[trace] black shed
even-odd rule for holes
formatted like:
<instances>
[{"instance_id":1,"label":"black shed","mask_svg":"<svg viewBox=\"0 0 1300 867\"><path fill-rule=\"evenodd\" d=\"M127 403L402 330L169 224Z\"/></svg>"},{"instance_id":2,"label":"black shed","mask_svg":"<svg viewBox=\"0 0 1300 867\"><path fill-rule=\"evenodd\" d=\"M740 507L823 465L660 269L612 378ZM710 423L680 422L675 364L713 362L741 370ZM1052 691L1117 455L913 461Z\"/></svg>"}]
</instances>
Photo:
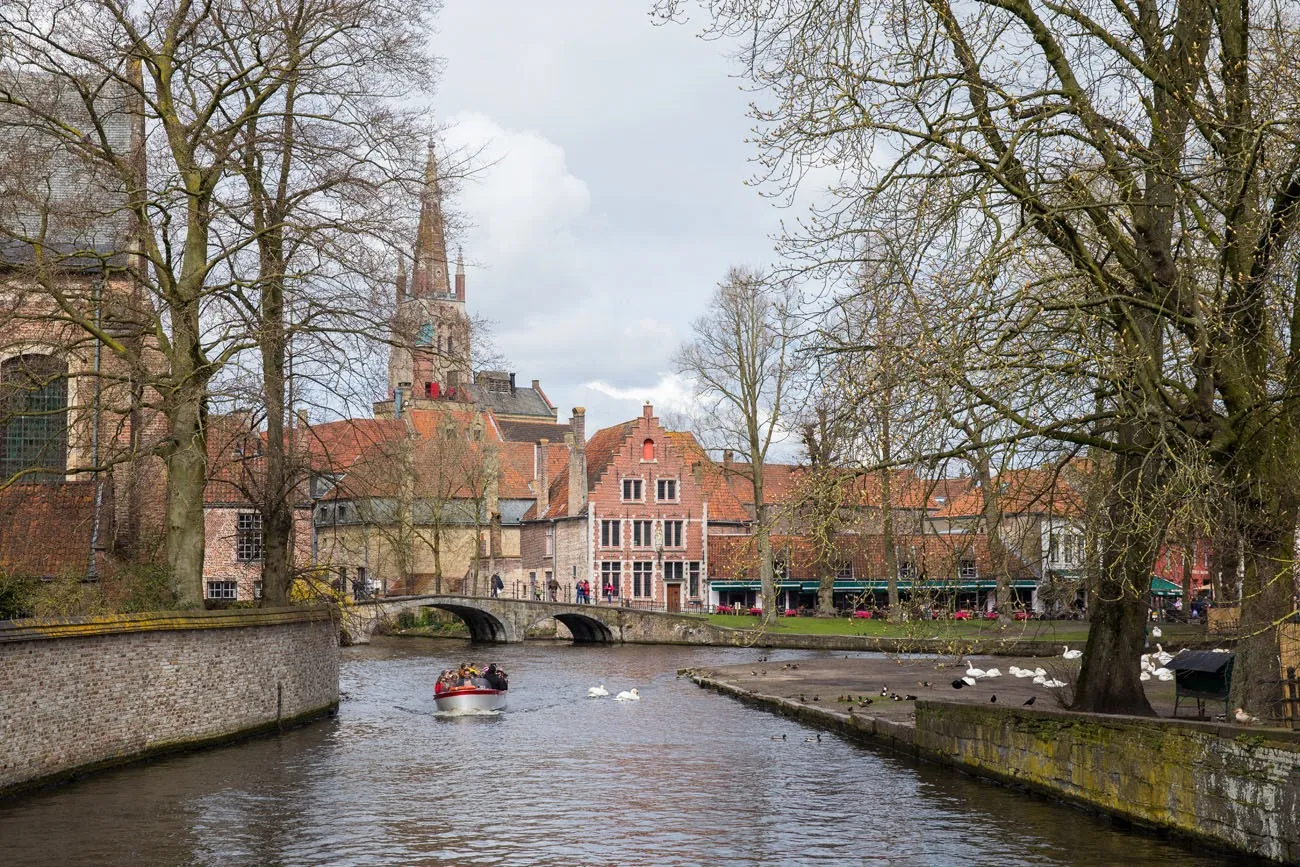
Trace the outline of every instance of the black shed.
<instances>
[{"instance_id":1,"label":"black shed","mask_svg":"<svg viewBox=\"0 0 1300 867\"><path fill-rule=\"evenodd\" d=\"M1177 716L1179 702L1184 698L1193 699L1197 702L1198 716L1204 718L1206 701L1223 701L1225 717L1227 715L1235 653L1231 652L1199 651L1184 650L1171 660L1166 667L1175 673L1176 697L1174 715Z\"/></svg>"}]
</instances>

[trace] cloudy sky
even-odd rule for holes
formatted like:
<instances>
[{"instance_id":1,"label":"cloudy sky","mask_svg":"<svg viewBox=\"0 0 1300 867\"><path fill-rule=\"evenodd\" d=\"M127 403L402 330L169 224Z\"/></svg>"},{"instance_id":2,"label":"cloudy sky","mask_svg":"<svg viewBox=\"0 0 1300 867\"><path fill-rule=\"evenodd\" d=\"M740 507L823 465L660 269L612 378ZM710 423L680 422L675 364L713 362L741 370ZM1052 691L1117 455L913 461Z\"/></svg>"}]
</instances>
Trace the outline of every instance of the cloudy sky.
<instances>
[{"instance_id":1,"label":"cloudy sky","mask_svg":"<svg viewBox=\"0 0 1300 867\"><path fill-rule=\"evenodd\" d=\"M496 344L523 383L537 377L565 421L572 406L588 407L588 431L635 416L647 398L660 410L681 409L688 395L672 372L672 356L730 264L768 264L783 212L744 183L751 176L747 99L721 44L699 40L690 26L652 26L646 0L446 1L434 46L446 62L436 107L450 149L484 149L485 169L458 189L454 206L471 224L461 236L467 261L467 299L471 313L493 320Z\"/></svg>"}]
</instances>

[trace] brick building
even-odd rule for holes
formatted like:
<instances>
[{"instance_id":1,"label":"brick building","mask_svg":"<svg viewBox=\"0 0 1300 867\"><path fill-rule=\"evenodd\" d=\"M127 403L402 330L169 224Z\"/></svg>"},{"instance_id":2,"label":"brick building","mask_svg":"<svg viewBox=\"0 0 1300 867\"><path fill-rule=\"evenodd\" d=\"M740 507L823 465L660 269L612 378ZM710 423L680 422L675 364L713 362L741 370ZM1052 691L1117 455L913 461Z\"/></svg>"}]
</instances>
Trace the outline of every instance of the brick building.
<instances>
[{"instance_id":1,"label":"brick building","mask_svg":"<svg viewBox=\"0 0 1300 867\"><path fill-rule=\"evenodd\" d=\"M0 109L0 159L7 167L4 196L0 201L0 488L6 489L0 512L0 568L45 577L97 578L127 558L150 555L162 532L166 469L160 459L148 456L166 432L148 381L160 361L146 336L154 314L140 279L139 238L126 214L124 192L76 147L29 124L18 109ZM102 114L102 133L118 153L139 153L145 136L140 115L125 98L106 93L104 101L121 100L121 109ZM75 125L86 122L85 110L75 94L59 94L54 84L34 78L21 81L27 96ZM68 533L35 559L30 556L32 542L65 527ZM92 336L92 327L111 338L112 346Z\"/></svg>"},{"instance_id":2,"label":"brick building","mask_svg":"<svg viewBox=\"0 0 1300 867\"><path fill-rule=\"evenodd\" d=\"M575 408L573 428L566 440L571 459L554 480L538 476L535 487L548 492L525 517L522 546L523 567L532 586L546 587L551 576L560 583L564 597L572 599L576 582L589 581L595 594L624 604L678 610L708 606L710 528L743 529L749 518L713 463L690 435L665 431L648 403L639 418L601 430L583 443L584 411Z\"/></svg>"}]
</instances>

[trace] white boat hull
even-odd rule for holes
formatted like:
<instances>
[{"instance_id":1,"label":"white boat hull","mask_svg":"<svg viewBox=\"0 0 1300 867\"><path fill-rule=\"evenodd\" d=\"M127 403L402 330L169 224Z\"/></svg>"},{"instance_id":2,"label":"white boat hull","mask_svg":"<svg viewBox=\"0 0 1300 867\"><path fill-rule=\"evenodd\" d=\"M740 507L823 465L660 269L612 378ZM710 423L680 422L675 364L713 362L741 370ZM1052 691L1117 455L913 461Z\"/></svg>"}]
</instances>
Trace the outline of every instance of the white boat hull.
<instances>
[{"instance_id":1,"label":"white boat hull","mask_svg":"<svg viewBox=\"0 0 1300 867\"><path fill-rule=\"evenodd\" d=\"M506 701L506 691L476 687L449 690L435 695L435 701L438 711L446 713L468 713L496 711L504 708Z\"/></svg>"}]
</instances>

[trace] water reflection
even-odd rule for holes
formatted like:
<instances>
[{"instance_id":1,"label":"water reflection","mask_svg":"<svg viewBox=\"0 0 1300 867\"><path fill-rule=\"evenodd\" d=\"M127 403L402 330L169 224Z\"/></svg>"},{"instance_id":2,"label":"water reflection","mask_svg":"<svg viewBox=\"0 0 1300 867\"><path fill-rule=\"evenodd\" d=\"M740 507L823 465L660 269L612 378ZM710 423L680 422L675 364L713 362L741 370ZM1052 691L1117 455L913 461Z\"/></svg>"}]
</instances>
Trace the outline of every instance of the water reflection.
<instances>
[{"instance_id":1,"label":"water reflection","mask_svg":"<svg viewBox=\"0 0 1300 867\"><path fill-rule=\"evenodd\" d=\"M347 651L342 673L345 698L338 719L276 737L104 774L0 805L0 861L6 864L259 865L375 864L766 865L800 864L999 865L1223 864L1225 859L1113 828L1105 820L828 736L806 743L814 731L694 687L674 675L677 668L757 658L752 650L636 647L590 648L530 644L491 650L513 677L508 711L500 716L450 718L436 714L430 689L438 671L481 651L460 642L389 641ZM636 685L645 698L635 704L585 698L587 687L603 682L612 694ZM813 654L772 653L776 661Z\"/></svg>"}]
</instances>

